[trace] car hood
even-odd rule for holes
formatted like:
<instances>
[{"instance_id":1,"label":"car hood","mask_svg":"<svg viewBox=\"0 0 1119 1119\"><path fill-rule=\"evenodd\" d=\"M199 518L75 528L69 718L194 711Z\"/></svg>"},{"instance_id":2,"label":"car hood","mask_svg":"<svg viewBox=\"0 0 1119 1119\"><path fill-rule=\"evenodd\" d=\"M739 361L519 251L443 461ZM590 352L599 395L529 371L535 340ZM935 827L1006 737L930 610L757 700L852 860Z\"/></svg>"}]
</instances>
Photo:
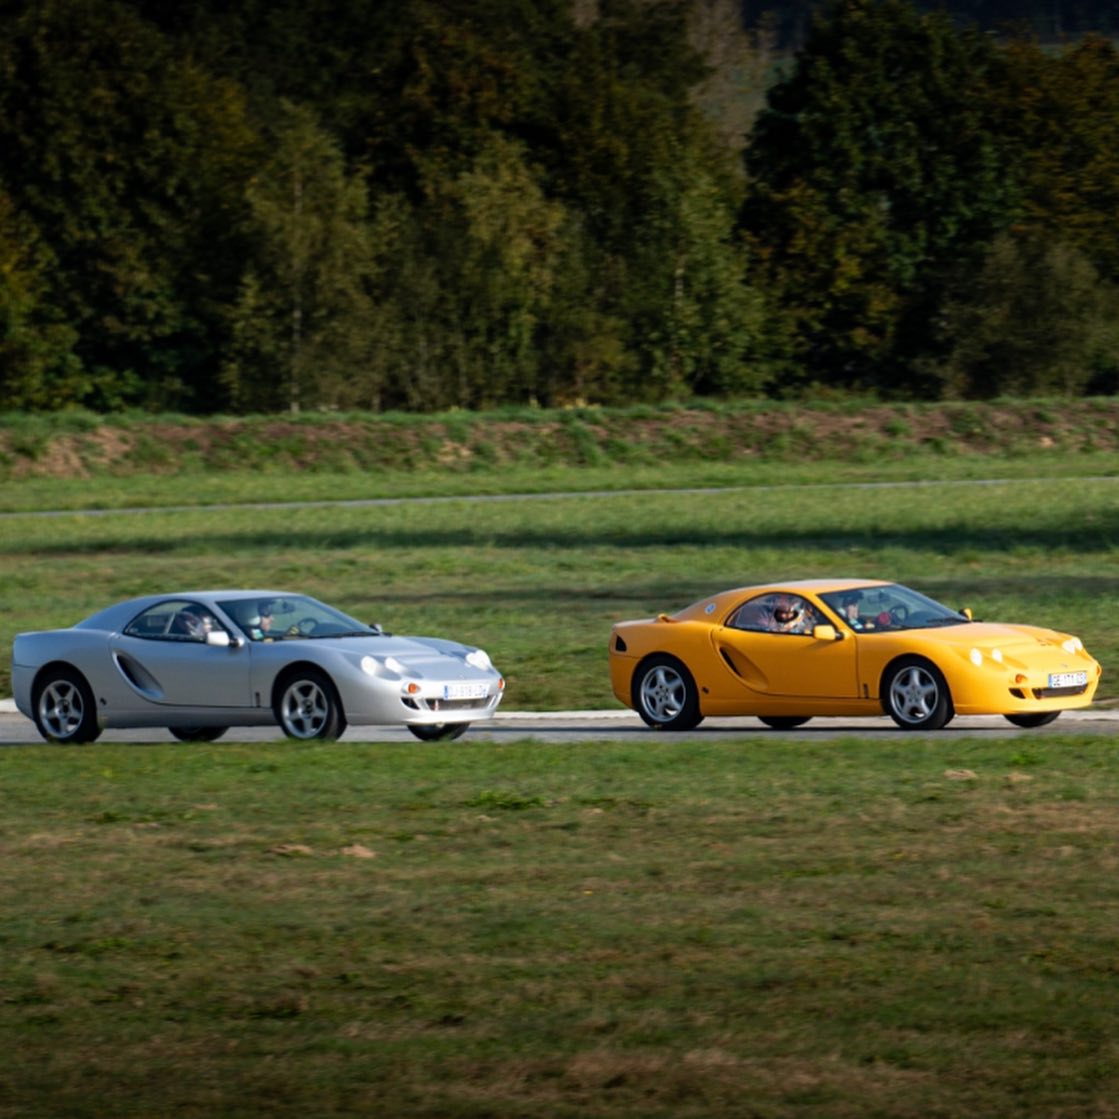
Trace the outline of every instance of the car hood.
<instances>
[{"instance_id":1,"label":"car hood","mask_svg":"<svg viewBox=\"0 0 1119 1119\"><path fill-rule=\"evenodd\" d=\"M483 669L470 665L465 659L468 654L475 651L475 647L440 638L430 637L384 635L368 636L306 639L306 645L359 657L369 656L381 659L391 657L415 673L422 674L425 667L443 674L451 667L467 675L493 675L497 669ZM290 649L294 642L289 639L276 645ZM455 663L448 666L448 660Z\"/></svg>"},{"instance_id":2,"label":"car hood","mask_svg":"<svg viewBox=\"0 0 1119 1119\"><path fill-rule=\"evenodd\" d=\"M938 644L952 644L965 649L978 648L982 650L998 648L1004 653L1025 652L1044 647L1061 648L1069 639L1069 635L1036 626L988 622L970 622L956 626L902 631L908 635L921 635Z\"/></svg>"},{"instance_id":3,"label":"car hood","mask_svg":"<svg viewBox=\"0 0 1119 1119\"><path fill-rule=\"evenodd\" d=\"M475 647L443 639L397 635L363 636L285 638L283 643L289 646L298 641L305 641L310 645L321 645L364 655L392 655L397 657L428 656L435 654L463 656Z\"/></svg>"}]
</instances>

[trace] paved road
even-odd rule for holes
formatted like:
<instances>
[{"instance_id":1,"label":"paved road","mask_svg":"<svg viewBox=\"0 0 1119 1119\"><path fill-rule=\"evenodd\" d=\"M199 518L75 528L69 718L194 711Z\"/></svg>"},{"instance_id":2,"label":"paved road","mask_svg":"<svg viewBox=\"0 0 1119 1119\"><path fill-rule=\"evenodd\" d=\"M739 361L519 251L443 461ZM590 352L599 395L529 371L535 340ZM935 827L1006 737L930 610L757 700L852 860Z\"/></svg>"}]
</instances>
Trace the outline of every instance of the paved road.
<instances>
[{"instance_id":1,"label":"paved road","mask_svg":"<svg viewBox=\"0 0 1119 1119\"><path fill-rule=\"evenodd\" d=\"M538 713L503 711L489 724L476 724L466 734L473 741L509 742L528 738L546 742L577 742L590 739L618 742L665 740L668 736L645 726L633 712L615 710ZM751 718L710 718L686 736L695 738L740 737L745 741L774 736L820 740L855 735L889 738L911 736L912 732L900 730L889 718L820 718L792 731L773 731ZM1033 737L1061 732L1119 735L1119 711L1097 710L1065 713L1054 723L1039 729L1017 729L1001 717L959 717L937 735L972 735L999 737ZM0 746L44 745L33 723L14 711L10 702L0 703ZM343 741L394 742L419 743L406 729L384 727L350 727ZM107 743L146 743L175 741L167 730L108 730L99 741ZM272 741L283 736L274 728L234 728L221 741L238 742Z\"/></svg>"}]
</instances>

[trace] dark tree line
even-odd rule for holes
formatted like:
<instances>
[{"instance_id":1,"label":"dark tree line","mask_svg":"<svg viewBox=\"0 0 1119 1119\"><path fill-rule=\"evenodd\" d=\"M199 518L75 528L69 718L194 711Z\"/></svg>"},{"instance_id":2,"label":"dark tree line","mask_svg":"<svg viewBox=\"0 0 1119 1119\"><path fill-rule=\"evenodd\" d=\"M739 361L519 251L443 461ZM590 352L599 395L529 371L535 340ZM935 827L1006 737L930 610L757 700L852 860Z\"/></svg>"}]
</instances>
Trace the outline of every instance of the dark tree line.
<instances>
[{"instance_id":1,"label":"dark tree line","mask_svg":"<svg viewBox=\"0 0 1119 1119\"><path fill-rule=\"evenodd\" d=\"M1119 350L1116 333L1119 56L1104 37L1084 37L1053 51L1028 38L999 39L901 0L837 0L815 13L800 52L782 62L744 28L734 0L212 0L40 0L0 6L0 381L4 409L145 407L206 413L307 407L435 409L535 402L542 404L857 389L901 397L1113 390Z\"/></svg>"},{"instance_id":2,"label":"dark tree line","mask_svg":"<svg viewBox=\"0 0 1119 1119\"><path fill-rule=\"evenodd\" d=\"M1112 0L915 0L915 7L922 12L940 12L946 14L959 26L972 25L982 30L1008 34L1035 36L1043 42L1059 42L1069 36L1078 37L1090 33L1110 35L1119 34L1119 10ZM744 0L743 11L747 27L766 32L779 49L798 49L803 46L814 16L824 10L828 0Z\"/></svg>"}]
</instances>

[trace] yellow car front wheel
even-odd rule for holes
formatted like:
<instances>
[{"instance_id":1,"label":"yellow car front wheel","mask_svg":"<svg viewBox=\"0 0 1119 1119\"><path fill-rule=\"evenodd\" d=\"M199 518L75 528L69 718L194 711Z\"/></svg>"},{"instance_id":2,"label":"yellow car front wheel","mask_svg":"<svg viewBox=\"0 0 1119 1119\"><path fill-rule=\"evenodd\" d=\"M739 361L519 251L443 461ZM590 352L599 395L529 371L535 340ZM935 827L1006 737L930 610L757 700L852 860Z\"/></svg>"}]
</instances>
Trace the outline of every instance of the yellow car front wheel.
<instances>
[{"instance_id":1,"label":"yellow car front wheel","mask_svg":"<svg viewBox=\"0 0 1119 1119\"><path fill-rule=\"evenodd\" d=\"M891 666L884 678L882 690L882 702L886 711L901 728L916 730L937 730L945 726L954 714L948 687L942 674L932 663L919 657L905 657Z\"/></svg>"}]
</instances>

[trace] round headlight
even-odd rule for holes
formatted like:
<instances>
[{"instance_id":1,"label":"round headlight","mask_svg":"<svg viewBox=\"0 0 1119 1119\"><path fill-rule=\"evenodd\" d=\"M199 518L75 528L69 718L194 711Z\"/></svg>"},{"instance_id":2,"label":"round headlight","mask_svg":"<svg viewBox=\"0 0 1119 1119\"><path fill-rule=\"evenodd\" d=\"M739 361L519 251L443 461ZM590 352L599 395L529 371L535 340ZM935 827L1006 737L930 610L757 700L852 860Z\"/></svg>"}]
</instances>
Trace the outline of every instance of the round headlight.
<instances>
[{"instance_id":1,"label":"round headlight","mask_svg":"<svg viewBox=\"0 0 1119 1119\"><path fill-rule=\"evenodd\" d=\"M487 653L480 649L475 649L466 655L465 659L468 664L480 670L485 671L492 669L493 665Z\"/></svg>"},{"instance_id":2,"label":"round headlight","mask_svg":"<svg viewBox=\"0 0 1119 1119\"><path fill-rule=\"evenodd\" d=\"M379 666L377 661L372 657L367 655L362 657L360 664L362 671L370 675L377 675Z\"/></svg>"},{"instance_id":3,"label":"round headlight","mask_svg":"<svg viewBox=\"0 0 1119 1119\"><path fill-rule=\"evenodd\" d=\"M982 654L977 648L972 648L969 654L969 658L975 666L981 666L983 658Z\"/></svg>"}]
</instances>

